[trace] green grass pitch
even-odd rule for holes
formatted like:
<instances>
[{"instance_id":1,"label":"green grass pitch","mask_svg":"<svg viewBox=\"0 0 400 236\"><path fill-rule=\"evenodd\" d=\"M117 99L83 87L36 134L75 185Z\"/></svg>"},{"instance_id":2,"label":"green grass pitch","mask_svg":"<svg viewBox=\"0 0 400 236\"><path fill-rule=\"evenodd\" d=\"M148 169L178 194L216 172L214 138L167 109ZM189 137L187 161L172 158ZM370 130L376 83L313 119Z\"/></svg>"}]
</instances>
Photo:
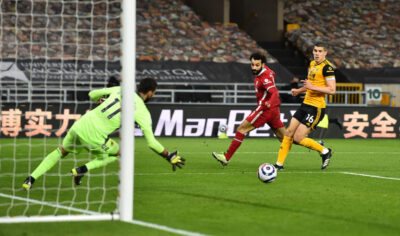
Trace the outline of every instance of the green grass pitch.
<instances>
[{"instance_id":1,"label":"green grass pitch","mask_svg":"<svg viewBox=\"0 0 400 236\"><path fill-rule=\"evenodd\" d=\"M231 139L221 140L214 138L159 138L160 142L171 151L178 149L187 160L186 166L173 173L168 163L149 149L143 138L135 138L134 218L137 220L208 235L400 235L400 145L399 140L356 139L352 140L336 139L325 139L325 145L332 148L334 152L330 166L325 170L320 170L321 160L316 152L294 145L285 162L285 169L278 172L277 180L268 184L263 183L257 179L257 167L264 162L272 163L276 161L279 142L272 138L246 138L229 165L223 168L210 154L214 151L225 151L230 143ZM116 221L110 222L84 222L0 224L0 235L173 235L173 233ZM30 147L22 144L28 139L15 139L19 145L16 150L9 145L14 139L0 139L0 159L15 154L19 158L25 158L30 151L33 159L35 155L41 156L44 150L51 151L57 144L58 140L47 138L45 147L42 139L30 140L34 145ZM0 172L7 172L11 167L16 169L15 182L11 176L0 174L0 190L12 186L19 188L25 178L28 166L23 161L19 161L14 165L9 161L0 160ZM62 176L61 186L70 190L62 192L60 199L70 199L74 193L77 200L84 202L87 192L85 187L73 188L68 172L76 163L64 158L62 162ZM46 198L53 199L61 180L53 168L46 177L38 180L30 194L31 198L42 200L42 186L47 189ZM5 216L9 211L14 215L20 214L26 209L22 206L12 210L3 204L11 200L0 198L0 216ZM102 210L106 211L115 207L112 202L117 194L117 189L113 189L102 195L111 203L105 205ZM84 179L83 185L96 186L101 170L91 172L92 177ZM111 173L118 171L118 163L113 163L104 170ZM117 187L117 178L110 175L105 183ZM16 191L17 196L23 196L24 192ZM55 209L43 209L43 212L51 212ZM77 158L86 159L85 154ZM94 201L96 194L90 194ZM97 207L95 203L90 209ZM32 209L32 215L36 209Z\"/></svg>"}]
</instances>

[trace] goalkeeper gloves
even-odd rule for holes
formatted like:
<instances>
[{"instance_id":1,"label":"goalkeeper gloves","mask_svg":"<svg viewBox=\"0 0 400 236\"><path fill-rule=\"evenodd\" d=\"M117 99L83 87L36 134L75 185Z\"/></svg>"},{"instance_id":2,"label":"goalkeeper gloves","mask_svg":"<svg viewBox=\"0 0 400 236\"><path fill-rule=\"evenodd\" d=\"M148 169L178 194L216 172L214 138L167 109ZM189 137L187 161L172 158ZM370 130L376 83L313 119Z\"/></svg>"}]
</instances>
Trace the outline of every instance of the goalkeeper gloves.
<instances>
[{"instance_id":1,"label":"goalkeeper gloves","mask_svg":"<svg viewBox=\"0 0 400 236\"><path fill-rule=\"evenodd\" d=\"M176 167L182 168L183 165L185 165L185 159L182 157L178 155L178 151L176 151L171 153L169 152L168 152L165 158L168 162L169 161L172 166L172 170L175 171L176 169Z\"/></svg>"}]
</instances>

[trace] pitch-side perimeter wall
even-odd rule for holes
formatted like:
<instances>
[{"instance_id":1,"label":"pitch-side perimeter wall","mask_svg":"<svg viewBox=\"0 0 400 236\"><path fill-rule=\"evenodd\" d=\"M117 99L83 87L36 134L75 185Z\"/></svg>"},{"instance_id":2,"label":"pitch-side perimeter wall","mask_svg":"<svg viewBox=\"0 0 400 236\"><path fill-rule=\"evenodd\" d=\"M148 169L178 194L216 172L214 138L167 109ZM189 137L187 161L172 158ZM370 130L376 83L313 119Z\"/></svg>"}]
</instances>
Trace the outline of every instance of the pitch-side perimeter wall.
<instances>
[{"instance_id":1,"label":"pitch-side perimeter wall","mask_svg":"<svg viewBox=\"0 0 400 236\"><path fill-rule=\"evenodd\" d=\"M235 130L244 118L251 112L254 107L246 106L202 105L171 105L149 104L148 106L152 115L153 129L156 136L175 137L217 137L219 133L218 127L223 124L227 125L227 135L233 138ZM65 136L68 128L88 110L89 104L49 104L42 104L38 103L28 104L3 103L0 116L0 137L41 137L45 136L54 137ZM330 122L328 129L320 128L312 133L312 137L319 138L400 138L400 108L386 107L328 107L327 112ZM297 106L281 106L281 118L286 127L293 113L297 110ZM273 134L268 126L264 126L249 133L249 137L273 137ZM140 129L136 129L136 136L142 135Z\"/></svg>"}]
</instances>

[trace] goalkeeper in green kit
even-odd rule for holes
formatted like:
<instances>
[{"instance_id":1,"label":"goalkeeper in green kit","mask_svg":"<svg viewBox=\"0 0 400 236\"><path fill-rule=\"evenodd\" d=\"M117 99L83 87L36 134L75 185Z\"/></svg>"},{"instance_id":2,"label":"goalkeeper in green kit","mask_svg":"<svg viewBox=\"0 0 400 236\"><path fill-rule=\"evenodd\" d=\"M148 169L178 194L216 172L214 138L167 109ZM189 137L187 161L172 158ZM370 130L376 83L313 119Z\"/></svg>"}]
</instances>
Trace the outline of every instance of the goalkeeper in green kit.
<instances>
[{"instance_id":1,"label":"goalkeeper in green kit","mask_svg":"<svg viewBox=\"0 0 400 236\"><path fill-rule=\"evenodd\" d=\"M89 96L92 101L102 101L96 108L82 116L80 119L75 122L67 134L59 148L48 154L31 175L27 177L22 186L24 189L29 190L37 178L41 176L56 164L60 158L63 158L70 153L78 153L85 149L92 153L94 159L84 165L71 170L76 185L81 185L81 179L87 171L97 168L102 167L114 161L118 160L119 154L119 144L108 136L121 127L121 87L115 87L106 88L90 91ZM185 163L185 159L179 156L177 151L170 153L155 139L152 129L151 115L144 103L155 95L157 88L157 82L151 78L146 78L141 80L138 89L138 93L135 93L135 122L140 126L150 150L151 149L163 157L172 165L172 169L175 171L177 167L181 168Z\"/></svg>"}]
</instances>

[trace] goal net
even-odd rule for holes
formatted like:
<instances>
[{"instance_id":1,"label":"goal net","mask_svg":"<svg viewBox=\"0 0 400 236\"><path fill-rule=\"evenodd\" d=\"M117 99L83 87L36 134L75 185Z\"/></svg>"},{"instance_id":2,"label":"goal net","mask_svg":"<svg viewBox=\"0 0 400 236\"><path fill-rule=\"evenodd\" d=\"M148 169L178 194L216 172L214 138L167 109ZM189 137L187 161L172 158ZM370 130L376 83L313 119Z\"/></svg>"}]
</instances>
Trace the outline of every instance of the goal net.
<instances>
[{"instance_id":1,"label":"goal net","mask_svg":"<svg viewBox=\"0 0 400 236\"><path fill-rule=\"evenodd\" d=\"M0 92L1 96L0 133L0 222L21 221L100 219L112 219L118 217L119 181L119 161L91 171L82 178L82 185L75 185L70 172L72 168L83 165L92 159L92 154L84 151L79 154L70 154L56 163L51 169L35 181L30 191L23 190L22 185L24 181L47 155L59 146L73 123L89 110L97 105L89 101L88 92L93 89L107 87L111 77L119 81L121 74L121 56L122 38L121 34L122 0L0 0ZM114 139L119 140L117 132Z\"/></svg>"}]
</instances>

